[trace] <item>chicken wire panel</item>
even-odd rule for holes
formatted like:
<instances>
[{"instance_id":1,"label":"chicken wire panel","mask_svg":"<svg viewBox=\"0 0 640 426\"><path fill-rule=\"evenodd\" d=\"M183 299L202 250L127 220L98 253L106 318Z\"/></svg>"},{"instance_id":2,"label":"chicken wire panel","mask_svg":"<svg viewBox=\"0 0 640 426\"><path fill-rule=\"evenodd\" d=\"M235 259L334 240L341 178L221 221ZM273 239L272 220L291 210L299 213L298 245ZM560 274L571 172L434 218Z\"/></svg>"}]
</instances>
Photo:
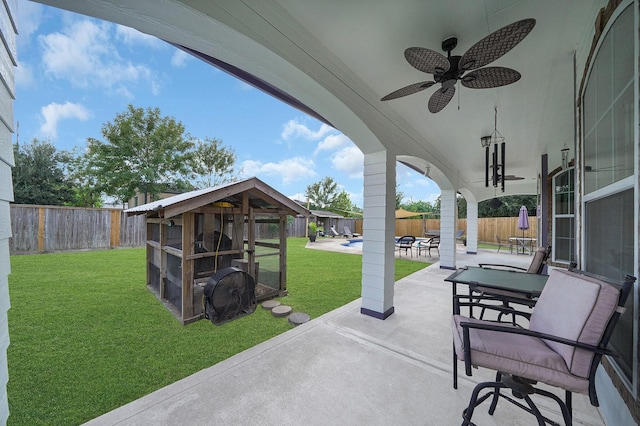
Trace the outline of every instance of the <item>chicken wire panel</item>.
<instances>
[{"instance_id":1,"label":"chicken wire panel","mask_svg":"<svg viewBox=\"0 0 640 426\"><path fill-rule=\"evenodd\" d=\"M149 278L149 283L148 283L153 289L159 293L160 289L160 270L157 266L152 263L148 263Z\"/></svg>"},{"instance_id":2,"label":"chicken wire panel","mask_svg":"<svg viewBox=\"0 0 640 426\"><path fill-rule=\"evenodd\" d=\"M278 251L258 257L257 256L257 261L259 261L259 274L258 279L260 284L278 291L280 288L280 255Z\"/></svg>"},{"instance_id":3,"label":"chicken wire panel","mask_svg":"<svg viewBox=\"0 0 640 426\"><path fill-rule=\"evenodd\" d=\"M167 269L166 276L164 279L164 287L165 285L164 298L167 300L182 314L182 258L167 253L167 261L166 265Z\"/></svg>"}]
</instances>

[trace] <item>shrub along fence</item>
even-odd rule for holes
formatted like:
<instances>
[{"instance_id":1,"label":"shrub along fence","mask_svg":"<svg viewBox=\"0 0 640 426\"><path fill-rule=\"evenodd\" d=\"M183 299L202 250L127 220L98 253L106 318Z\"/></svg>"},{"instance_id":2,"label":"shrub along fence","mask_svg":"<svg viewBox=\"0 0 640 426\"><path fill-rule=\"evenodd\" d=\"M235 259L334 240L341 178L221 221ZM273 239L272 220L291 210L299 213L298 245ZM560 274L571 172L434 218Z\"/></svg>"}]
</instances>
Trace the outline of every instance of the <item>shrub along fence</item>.
<instances>
[{"instance_id":1,"label":"shrub along fence","mask_svg":"<svg viewBox=\"0 0 640 426\"><path fill-rule=\"evenodd\" d=\"M25 205L12 204L11 209L11 223L12 237L9 241L10 254L42 253L60 251L104 249L123 247L143 247L146 242L145 215L129 216L120 209L104 209ZM522 236L522 231L517 229L517 217L483 218L478 220L478 241L496 242L495 236L505 239L511 236ZM395 232L397 236L407 235L422 236L425 230L440 230L440 219L397 219ZM287 235L299 237L306 235L306 218L295 218L287 223ZM344 226L348 226L354 232L362 234L362 219L334 219L337 231L341 233ZM525 236L535 237L537 226L536 218L530 218L530 230L525 231ZM265 224L265 228L256 230L256 238L269 238L270 231ZM457 227L466 231L466 219L458 219ZM327 230L330 224L325 223Z\"/></svg>"}]
</instances>

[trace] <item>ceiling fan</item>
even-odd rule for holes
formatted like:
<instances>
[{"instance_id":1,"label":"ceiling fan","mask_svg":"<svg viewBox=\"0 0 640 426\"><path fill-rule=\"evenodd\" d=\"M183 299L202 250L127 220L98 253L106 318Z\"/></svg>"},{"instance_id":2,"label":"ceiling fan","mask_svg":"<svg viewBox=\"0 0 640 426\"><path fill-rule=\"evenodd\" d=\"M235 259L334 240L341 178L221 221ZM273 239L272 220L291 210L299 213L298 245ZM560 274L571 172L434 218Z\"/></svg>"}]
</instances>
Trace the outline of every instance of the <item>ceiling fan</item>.
<instances>
[{"instance_id":1,"label":"ceiling fan","mask_svg":"<svg viewBox=\"0 0 640 426\"><path fill-rule=\"evenodd\" d=\"M481 68L503 56L527 36L535 25L536 20L531 18L518 21L504 27L488 35L475 44L463 56L452 56L451 52L457 45L457 38L453 37L447 39L442 42L442 49L447 52L447 57L435 51L426 48L412 47L406 49L404 55L409 64L421 71L433 75L434 81L427 81L415 83L399 89L383 97L380 101L386 101L413 94L440 83L441 87L436 90L429 99L428 106L430 112L436 113L442 110L455 95L455 85L459 79L463 86L476 89L497 87L511 84L522 78L518 71L504 67L491 67Z\"/></svg>"}]
</instances>

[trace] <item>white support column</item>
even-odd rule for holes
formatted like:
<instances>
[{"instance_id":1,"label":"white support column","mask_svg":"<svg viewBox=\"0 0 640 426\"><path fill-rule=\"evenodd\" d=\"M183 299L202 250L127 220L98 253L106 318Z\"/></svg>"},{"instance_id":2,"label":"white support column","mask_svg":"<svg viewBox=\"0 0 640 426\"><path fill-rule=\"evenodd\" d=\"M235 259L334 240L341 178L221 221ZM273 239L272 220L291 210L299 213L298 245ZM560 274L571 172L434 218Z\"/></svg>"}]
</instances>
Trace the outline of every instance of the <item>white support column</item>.
<instances>
[{"instance_id":1,"label":"white support column","mask_svg":"<svg viewBox=\"0 0 640 426\"><path fill-rule=\"evenodd\" d=\"M365 155L364 160L363 245L362 268L362 302L361 313L381 319L385 319L394 312L393 302L394 290L394 272L395 202L395 171L396 163L395 156L386 151L382 151Z\"/></svg>"},{"instance_id":2,"label":"white support column","mask_svg":"<svg viewBox=\"0 0 640 426\"><path fill-rule=\"evenodd\" d=\"M456 191L451 189L441 189L441 196L440 229L440 269L456 269L455 263L456 257L456 240L455 236L457 220L457 210Z\"/></svg>"},{"instance_id":3,"label":"white support column","mask_svg":"<svg viewBox=\"0 0 640 426\"><path fill-rule=\"evenodd\" d=\"M477 250L478 224L478 203L474 201L467 200L467 212L466 247L466 254L477 254Z\"/></svg>"}]
</instances>

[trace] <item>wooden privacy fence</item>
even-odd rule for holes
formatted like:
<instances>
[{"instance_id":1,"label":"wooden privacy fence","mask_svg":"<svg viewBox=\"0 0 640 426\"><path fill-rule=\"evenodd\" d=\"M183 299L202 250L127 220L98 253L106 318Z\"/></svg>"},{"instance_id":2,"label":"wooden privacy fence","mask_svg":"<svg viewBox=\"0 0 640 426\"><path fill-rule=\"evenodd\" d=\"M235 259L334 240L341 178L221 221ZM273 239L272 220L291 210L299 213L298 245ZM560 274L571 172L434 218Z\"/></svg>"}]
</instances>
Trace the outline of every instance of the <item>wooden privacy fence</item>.
<instances>
[{"instance_id":1,"label":"wooden privacy fence","mask_svg":"<svg viewBox=\"0 0 640 426\"><path fill-rule=\"evenodd\" d=\"M128 216L120 209L101 209L47 206L19 205L13 204L11 208L11 221L12 237L9 241L10 254L41 253L59 251L116 248L120 247L143 247L146 243L146 227L144 215ZM496 242L495 236L506 239L512 236L522 236L522 231L517 229L517 217L503 217L499 218L478 218L478 240L484 242ZM395 224L395 236L407 235L422 236L425 230L440 230L440 219L396 219ZM306 236L306 218L296 218L287 222L287 235L298 237ZM352 232L362 234L362 219L334 219L338 233L342 233L343 227L348 225ZM529 219L530 229L523 234L529 237L536 237L537 223L535 216ZM256 238L269 238L269 229L266 225L256 229ZM458 219L457 228L466 230L466 219Z\"/></svg>"},{"instance_id":2,"label":"wooden privacy fence","mask_svg":"<svg viewBox=\"0 0 640 426\"><path fill-rule=\"evenodd\" d=\"M511 237L522 236L524 231L517 229L518 217L497 217L493 218L478 218L478 241L494 243L497 242L496 235L505 240ZM417 237L422 236L426 230L440 230L440 219L396 219L395 224L395 236L413 235ZM531 237L535 238L537 235L537 221L535 216L529 217L529 229L524 232L524 237ZM465 230L466 236L467 224L467 219L457 219L457 230ZM362 219L357 219L355 227L357 232L362 233Z\"/></svg>"},{"instance_id":3,"label":"wooden privacy fence","mask_svg":"<svg viewBox=\"0 0 640 426\"><path fill-rule=\"evenodd\" d=\"M138 247L145 245L146 237L145 216L128 216L120 209L98 209L50 206L11 205L11 221L12 237L9 241L11 254L41 253L46 252L91 249L101 249L121 247Z\"/></svg>"}]
</instances>

